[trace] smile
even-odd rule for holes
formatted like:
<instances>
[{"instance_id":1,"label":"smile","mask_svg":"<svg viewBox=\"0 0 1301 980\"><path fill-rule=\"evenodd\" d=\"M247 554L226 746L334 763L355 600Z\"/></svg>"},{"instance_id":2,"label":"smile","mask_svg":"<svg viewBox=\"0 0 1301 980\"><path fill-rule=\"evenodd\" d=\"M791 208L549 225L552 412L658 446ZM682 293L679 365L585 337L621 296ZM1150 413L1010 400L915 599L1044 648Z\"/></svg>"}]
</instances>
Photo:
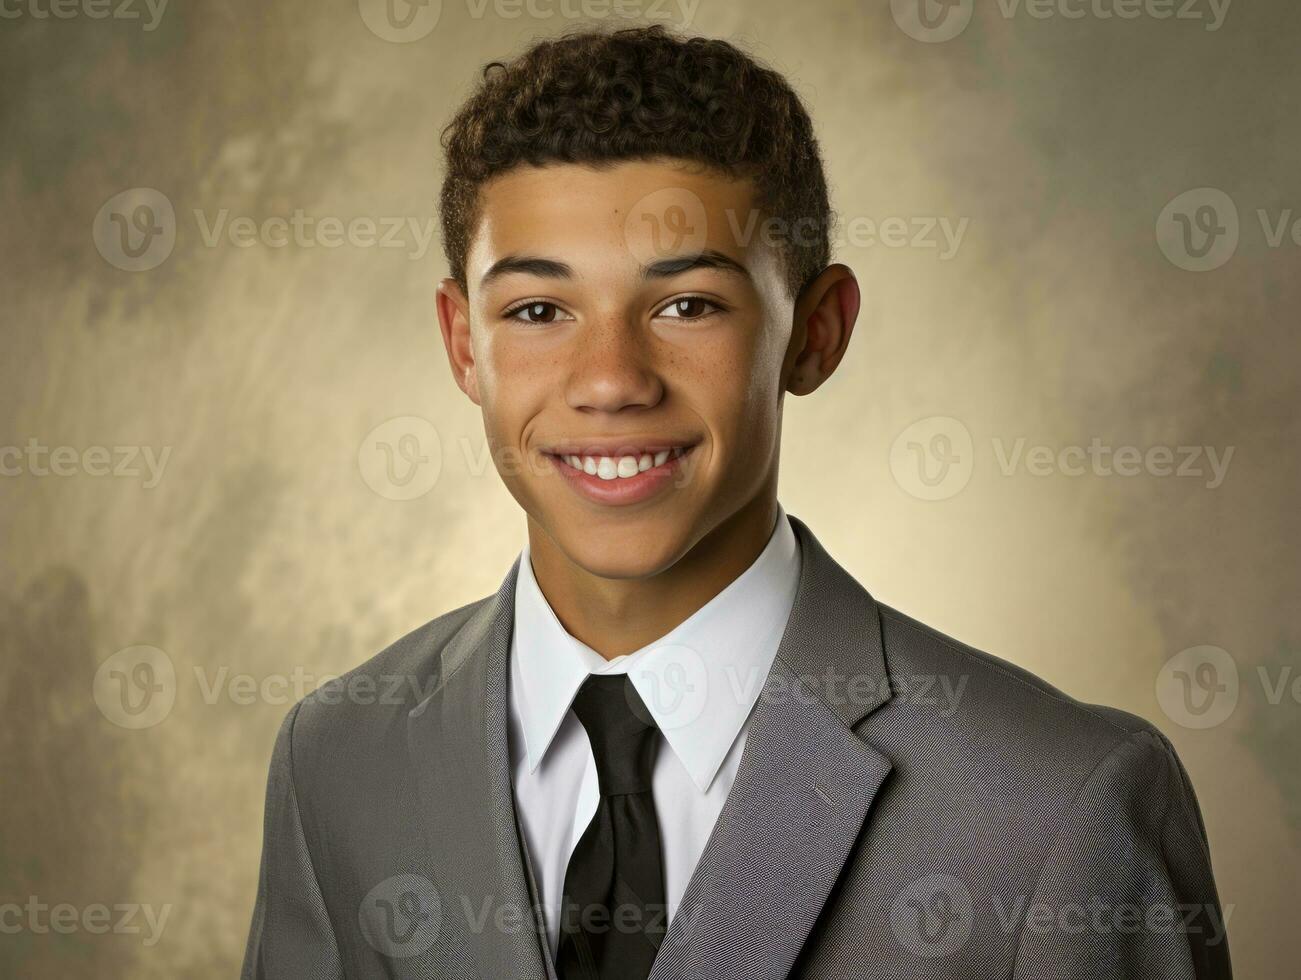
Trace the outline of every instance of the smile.
<instances>
[{"instance_id":1,"label":"smile","mask_svg":"<svg viewBox=\"0 0 1301 980\"><path fill-rule=\"evenodd\" d=\"M603 480L630 479L653 468L663 466L670 458L678 458L686 453L690 447L675 447L650 451L632 452L620 455L582 454L552 454L572 468Z\"/></svg>"},{"instance_id":2,"label":"smile","mask_svg":"<svg viewBox=\"0 0 1301 980\"><path fill-rule=\"evenodd\" d=\"M618 444L607 442L603 445L572 443L552 447L543 454L551 460L569 488L590 503L605 506L623 506L651 501L659 496L683 485L683 468L696 443L671 443L666 441L655 444L636 442Z\"/></svg>"}]
</instances>

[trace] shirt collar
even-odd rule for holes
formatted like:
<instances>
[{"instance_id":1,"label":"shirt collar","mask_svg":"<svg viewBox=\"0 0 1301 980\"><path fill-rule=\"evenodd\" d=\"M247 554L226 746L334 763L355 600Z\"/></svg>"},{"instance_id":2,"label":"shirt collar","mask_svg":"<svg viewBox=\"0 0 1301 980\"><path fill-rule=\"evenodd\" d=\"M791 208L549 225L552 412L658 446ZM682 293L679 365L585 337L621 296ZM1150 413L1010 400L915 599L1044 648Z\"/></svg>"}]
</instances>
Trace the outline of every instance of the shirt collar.
<instances>
[{"instance_id":1,"label":"shirt collar","mask_svg":"<svg viewBox=\"0 0 1301 980\"><path fill-rule=\"evenodd\" d=\"M776 525L763 551L747 569L694 614L663 637L638 650L609 661L565 630L541 591L533 573L527 543L521 554L515 592L515 626L512 644L510 696L518 711L530 772L539 766L583 681L591 674L627 673L673 751L702 793L708 789L764 686L793 604L799 576L800 548L785 512L779 503Z\"/></svg>"}]
</instances>

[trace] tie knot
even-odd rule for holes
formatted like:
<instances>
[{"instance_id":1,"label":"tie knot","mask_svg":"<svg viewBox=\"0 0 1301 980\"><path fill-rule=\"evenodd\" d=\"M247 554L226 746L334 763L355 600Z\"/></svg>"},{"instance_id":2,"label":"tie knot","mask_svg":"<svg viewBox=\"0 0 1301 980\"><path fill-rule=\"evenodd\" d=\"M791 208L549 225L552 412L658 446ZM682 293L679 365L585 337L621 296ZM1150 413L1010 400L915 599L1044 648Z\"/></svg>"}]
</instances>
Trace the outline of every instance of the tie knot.
<instances>
[{"instance_id":1,"label":"tie knot","mask_svg":"<svg viewBox=\"0 0 1301 980\"><path fill-rule=\"evenodd\" d=\"M658 728L627 674L594 675L585 680L573 703L573 710L587 732L595 760L602 796L650 792L652 771L659 743Z\"/></svg>"}]
</instances>

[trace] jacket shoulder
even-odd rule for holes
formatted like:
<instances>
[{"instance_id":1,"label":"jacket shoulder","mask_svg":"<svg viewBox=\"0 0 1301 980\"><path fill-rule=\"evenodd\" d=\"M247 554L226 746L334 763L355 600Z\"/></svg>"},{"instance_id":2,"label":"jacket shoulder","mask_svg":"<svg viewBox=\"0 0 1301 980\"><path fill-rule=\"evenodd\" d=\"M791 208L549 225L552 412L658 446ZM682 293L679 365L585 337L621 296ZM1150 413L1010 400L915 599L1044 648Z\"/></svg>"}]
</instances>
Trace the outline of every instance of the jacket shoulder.
<instances>
[{"instance_id":1,"label":"jacket shoulder","mask_svg":"<svg viewBox=\"0 0 1301 980\"><path fill-rule=\"evenodd\" d=\"M942 738L970 745L997 745L998 753L1006 756L1009 764L1035 768L1047 764L1087 771L1123 743L1135 739L1169 745L1155 725L1135 714L1109 706L1079 701L1030 671L953 638L890 607L878 603L885 652L894 698L905 711L929 713L929 722ZM926 688L928 699L917 693Z\"/></svg>"},{"instance_id":2,"label":"jacket shoulder","mask_svg":"<svg viewBox=\"0 0 1301 980\"><path fill-rule=\"evenodd\" d=\"M411 631L362 664L325 683L299 701L290 711L285 727L291 729L294 746L309 749L317 756L331 746L372 740L391 728L440 685L448 669L442 660L450 642L477 611L493 597L489 596L452 610Z\"/></svg>"}]
</instances>

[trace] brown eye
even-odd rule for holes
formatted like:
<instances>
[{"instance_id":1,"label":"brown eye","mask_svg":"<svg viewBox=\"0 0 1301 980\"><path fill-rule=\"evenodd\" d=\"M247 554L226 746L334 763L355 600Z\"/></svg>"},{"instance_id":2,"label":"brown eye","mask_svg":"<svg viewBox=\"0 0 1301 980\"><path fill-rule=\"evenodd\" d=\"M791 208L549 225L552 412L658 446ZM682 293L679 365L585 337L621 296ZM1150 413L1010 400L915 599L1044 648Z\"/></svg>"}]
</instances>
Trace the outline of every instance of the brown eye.
<instances>
[{"instance_id":1,"label":"brown eye","mask_svg":"<svg viewBox=\"0 0 1301 980\"><path fill-rule=\"evenodd\" d=\"M669 303L666 307L662 308L659 315L672 318L689 319L696 319L702 317L716 309L715 305L700 297L684 297Z\"/></svg>"},{"instance_id":2,"label":"brown eye","mask_svg":"<svg viewBox=\"0 0 1301 980\"><path fill-rule=\"evenodd\" d=\"M535 303L518 310L516 316L522 314L527 321L540 323L554 321L556 310L554 305L546 303Z\"/></svg>"},{"instance_id":3,"label":"brown eye","mask_svg":"<svg viewBox=\"0 0 1301 980\"><path fill-rule=\"evenodd\" d=\"M568 319L554 303L540 301L530 303L517 307L508 313L508 318L535 324L546 324L555 322L562 319Z\"/></svg>"}]
</instances>

